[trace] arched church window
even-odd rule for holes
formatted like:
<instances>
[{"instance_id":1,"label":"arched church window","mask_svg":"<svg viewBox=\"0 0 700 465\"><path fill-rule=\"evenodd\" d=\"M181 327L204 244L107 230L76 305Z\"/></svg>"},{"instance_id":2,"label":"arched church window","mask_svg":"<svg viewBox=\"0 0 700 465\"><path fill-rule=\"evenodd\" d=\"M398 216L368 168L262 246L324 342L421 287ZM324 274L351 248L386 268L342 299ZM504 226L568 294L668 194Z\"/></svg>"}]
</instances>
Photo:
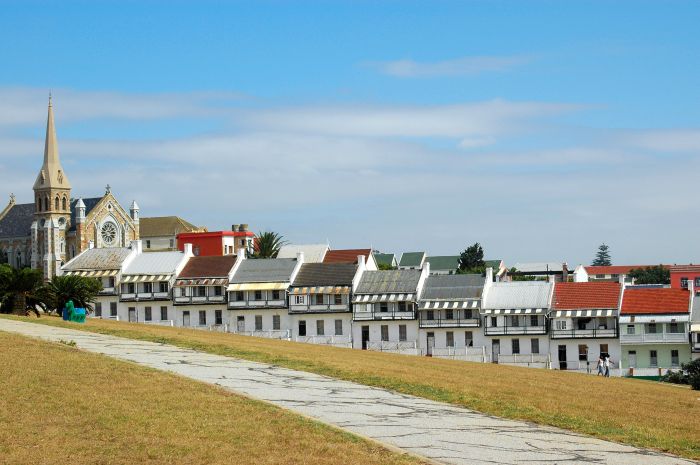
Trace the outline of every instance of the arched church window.
<instances>
[{"instance_id":1,"label":"arched church window","mask_svg":"<svg viewBox=\"0 0 700 465\"><path fill-rule=\"evenodd\" d=\"M57 196L56 195L54 204L55 206L54 210L58 211L59 209L59 197Z\"/></svg>"},{"instance_id":2,"label":"arched church window","mask_svg":"<svg viewBox=\"0 0 700 465\"><path fill-rule=\"evenodd\" d=\"M44 211L48 211L49 209L49 199L47 195L44 199Z\"/></svg>"},{"instance_id":3,"label":"arched church window","mask_svg":"<svg viewBox=\"0 0 700 465\"><path fill-rule=\"evenodd\" d=\"M67 201L65 195L62 199L62 210L66 211L67 209Z\"/></svg>"},{"instance_id":4,"label":"arched church window","mask_svg":"<svg viewBox=\"0 0 700 465\"><path fill-rule=\"evenodd\" d=\"M65 253L65 240L62 238L61 237L60 244L60 252L61 254Z\"/></svg>"},{"instance_id":5,"label":"arched church window","mask_svg":"<svg viewBox=\"0 0 700 465\"><path fill-rule=\"evenodd\" d=\"M100 234L103 242L108 246L114 245L118 238L118 233L116 225L112 222L105 222L102 226L100 230Z\"/></svg>"},{"instance_id":6,"label":"arched church window","mask_svg":"<svg viewBox=\"0 0 700 465\"><path fill-rule=\"evenodd\" d=\"M36 207L37 211L41 211L41 199L39 198L36 199L36 205L37 203Z\"/></svg>"}]
</instances>

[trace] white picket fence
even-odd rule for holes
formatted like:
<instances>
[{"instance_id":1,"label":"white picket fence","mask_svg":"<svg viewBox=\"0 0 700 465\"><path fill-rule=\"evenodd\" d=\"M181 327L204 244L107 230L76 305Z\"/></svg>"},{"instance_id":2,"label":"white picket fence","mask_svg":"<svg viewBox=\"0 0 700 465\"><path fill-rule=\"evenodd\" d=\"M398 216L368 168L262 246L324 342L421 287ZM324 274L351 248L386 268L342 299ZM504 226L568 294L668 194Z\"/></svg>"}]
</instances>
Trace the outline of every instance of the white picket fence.
<instances>
[{"instance_id":1,"label":"white picket fence","mask_svg":"<svg viewBox=\"0 0 700 465\"><path fill-rule=\"evenodd\" d=\"M276 339L291 340L291 330L278 330L256 331L236 331L234 327L231 331L226 331L238 335L258 337Z\"/></svg>"},{"instance_id":2,"label":"white picket fence","mask_svg":"<svg viewBox=\"0 0 700 465\"><path fill-rule=\"evenodd\" d=\"M510 355L498 354L498 363L502 364L542 368L549 368L551 365L551 359L549 354L514 354Z\"/></svg>"},{"instance_id":3,"label":"white picket fence","mask_svg":"<svg viewBox=\"0 0 700 465\"><path fill-rule=\"evenodd\" d=\"M297 336L295 339L296 342L310 343L313 344L328 345L338 347L352 348L352 342L350 336L338 336L333 335L329 336Z\"/></svg>"},{"instance_id":4,"label":"white picket fence","mask_svg":"<svg viewBox=\"0 0 700 465\"><path fill-rule=\"evenodd\" d=\"M385 352L396 353L408 355L421 355L421 350L417 346L417 341L379 341L377 342L367 342L367 349L370 350Z\"/></svg>"},{"instance_id":5,"label":"white picket fence","mask_svg":"<svg viewBox=\"0 0 700 465\"><path fill-rule=\"evenodd\" d=\"M433 348L431 349L433 357L475 362L487 363L491 361L490 353L487 353L485 346L481 346L477 347L466 347L456 348L452 347L442 348Z\"/></svg>"}]
</instances>

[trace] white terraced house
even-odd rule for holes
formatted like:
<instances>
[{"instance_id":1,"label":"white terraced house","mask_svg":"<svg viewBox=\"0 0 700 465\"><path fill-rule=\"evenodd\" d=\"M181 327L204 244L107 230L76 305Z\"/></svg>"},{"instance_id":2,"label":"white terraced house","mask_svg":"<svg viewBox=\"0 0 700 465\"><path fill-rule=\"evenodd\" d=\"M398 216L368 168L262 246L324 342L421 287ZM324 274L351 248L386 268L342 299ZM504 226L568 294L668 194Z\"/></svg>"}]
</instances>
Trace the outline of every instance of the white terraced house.
<instances>
[{"instance_id":1,"label":"white terraced house","mask_svg":"<svg viewBox=\"0 0 700 465\"><path fill-rule=\"evenodd\" d=\"M183 270L179 273L175 282L173 297L175 316L175 320L183 323L188 322L191 327L222 331L228 331L229 325L227 306L227 289L230 281L236 269L237 255L225 255L223 256L197 256L190 258ZM166 315L162 313L161 318L165 320Z\"/></svg>"},{"instance_id":2,"label":"white terraced house","mask_svg":"<svg viewBox=\"0 0 700 465\"><path fill-rule=\"evenodd\" d=\"M185 244L185 252L175 251L143 253L141 247L141 241L137 241L138 252L131 262L125 266L121 277L118 312L119 319L137 322L172 325L177 326L191 326L189 321L175 318L172 296L172 290L176 277L182 270L193 255L191 244ZM161 319L164 315L168 319Z\"/></svg>"},{"instance_id":3,"label":"white terraced house","mask_svg":"<svg viewBox=\"0 0 700 465\"><path fill-rule=\"evenodd\" d=\"M295 279L304 261L304 255L301 251L296 258L258 259L246 259L242 253L239 259L239 263L230 281L228 290L229 331L239 334L284 339L292 338L288 310L288 303L287 292L291 282Z\"/></svg>"},{"instance_id":4,"label":"white terraced house","mask_svg":"<svg viewBox=\"0 0 700 465\"><path fill-rule=\"evenodd\" d=\"M429 273L428 265L419 270L410 269L383 271L364 271L353 297L353 347L358 348L419 355L421 351L418 334L417 305L417 298Z\"/></svg>"},{"instance_id":5,"label":"white terraced house","mask_svg":"<svg viewBox=\"0 0 700 465\"><path fill-rule=\"evenodd\" d=\"M481 299L485 278L481 274L471 275L431 275L426 278L418 304L420 346L424 348L427 355L473 361L486 362L485 339L482 332L480 315Z\"/></svg>"},{"instance_id":6,"label":"white terraced house","mask_svg":"<svg viewBox=\"0 0 700 465\"><path fill-rule=\"evenodd\" d=\"M289 316L292 340L345 347L352 347L352 312L351 301L353 293L365 269L365 256L358 256L356 265L352 263L303 263L289 290Z\"/></svg>"},{"instance_id":7,"label":"white terraced house","mask_svg":"<svg viewBox=\"0 0 700 465\"><path fill-rule=\"evenodd\" d=\"M482 300L483 329L492 362L498 363L512 363L538 367L549 367L549 348L548 325L546 316L549 311L554 283L538 281L494 282L487 277Z\"/></svg>"}]
</instances>

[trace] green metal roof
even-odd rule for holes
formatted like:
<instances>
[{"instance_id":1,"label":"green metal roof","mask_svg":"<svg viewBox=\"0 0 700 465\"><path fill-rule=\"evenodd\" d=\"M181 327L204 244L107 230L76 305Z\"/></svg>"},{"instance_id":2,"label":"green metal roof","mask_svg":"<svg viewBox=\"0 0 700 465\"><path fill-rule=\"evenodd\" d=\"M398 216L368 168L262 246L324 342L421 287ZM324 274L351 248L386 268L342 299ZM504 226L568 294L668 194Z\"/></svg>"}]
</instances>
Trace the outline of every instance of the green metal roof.
<instances>
[{"instance_id":1,"label":"green metal roof","mask_svg":"<svg viewBox=\"0 0 700 465\"><path fill-rule=\"evenodd\" d=\"M459 265L460 256L430 256L425 259L430 265L430 271L447 270L456 270Z\"/></svg>"},{"instance_id":2,"label":"green metal roof","mask_svg":"<svg viewBox=\"0 0 700 465\"><path fill-rule=\"evenodd\" d=\"M396 257L395 259L395 254L387 253L385 254L374 254L375 260L376 261L378 265L383 264L390 266L395 266L394 261L395 263Z\"/></svg>"},{"instance_id":3,"label":"green metal roof","mask_svg":"<svg viewBox=\"0 0 700 465\"><path fill-rule=\"evenodd\" d=\"M420 267L422 263L423 259L425 255L425 252L404 252L401 257L400 261L399 266L404 267Z\"/></svg>"}]
</instances>

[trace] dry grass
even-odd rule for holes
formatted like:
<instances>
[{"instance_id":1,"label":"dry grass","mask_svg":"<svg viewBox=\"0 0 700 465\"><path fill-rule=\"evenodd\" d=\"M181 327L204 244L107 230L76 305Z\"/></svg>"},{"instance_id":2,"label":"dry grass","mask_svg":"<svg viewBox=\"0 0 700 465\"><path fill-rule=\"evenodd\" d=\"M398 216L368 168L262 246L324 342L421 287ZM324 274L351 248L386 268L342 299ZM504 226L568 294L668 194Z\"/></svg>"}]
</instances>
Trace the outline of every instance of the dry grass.
<instances>
[{"instance_id":1,"label":"dry grass","mask_svg":"<svg viewBox=\"0 0 700 465\"><path fill-rule=\"evenodd\" d=\"M66 344L52 344L0 331L0 387L0 463L16 465L31 464L227 464L347 464L351 463L404 465L421 463L410 457L391 452L370 442L272 406L235 395L219 388L140 366L81 351Z\"/></svg>"},{"instance_id":2,"label":"dry grass","mask_svg":"<svg viewBox=\"0 0 700 465\"><path fill-rule=\"evenodd\" d=\"M85 325L69 324L54 318L41 318L36 322L132 338L161 342L208 352L278 365L313 372L459 405L502 417L527 420L555 426L606 439L669 452L692 459L700 459L700 423L692 412L700 412L700 393L682 387L647 381L616 378L604 378L581 374L539 369L533 369L379 353L184 329L123 323L103 320L91 320Z\"/></svg>"}]
</instances>

